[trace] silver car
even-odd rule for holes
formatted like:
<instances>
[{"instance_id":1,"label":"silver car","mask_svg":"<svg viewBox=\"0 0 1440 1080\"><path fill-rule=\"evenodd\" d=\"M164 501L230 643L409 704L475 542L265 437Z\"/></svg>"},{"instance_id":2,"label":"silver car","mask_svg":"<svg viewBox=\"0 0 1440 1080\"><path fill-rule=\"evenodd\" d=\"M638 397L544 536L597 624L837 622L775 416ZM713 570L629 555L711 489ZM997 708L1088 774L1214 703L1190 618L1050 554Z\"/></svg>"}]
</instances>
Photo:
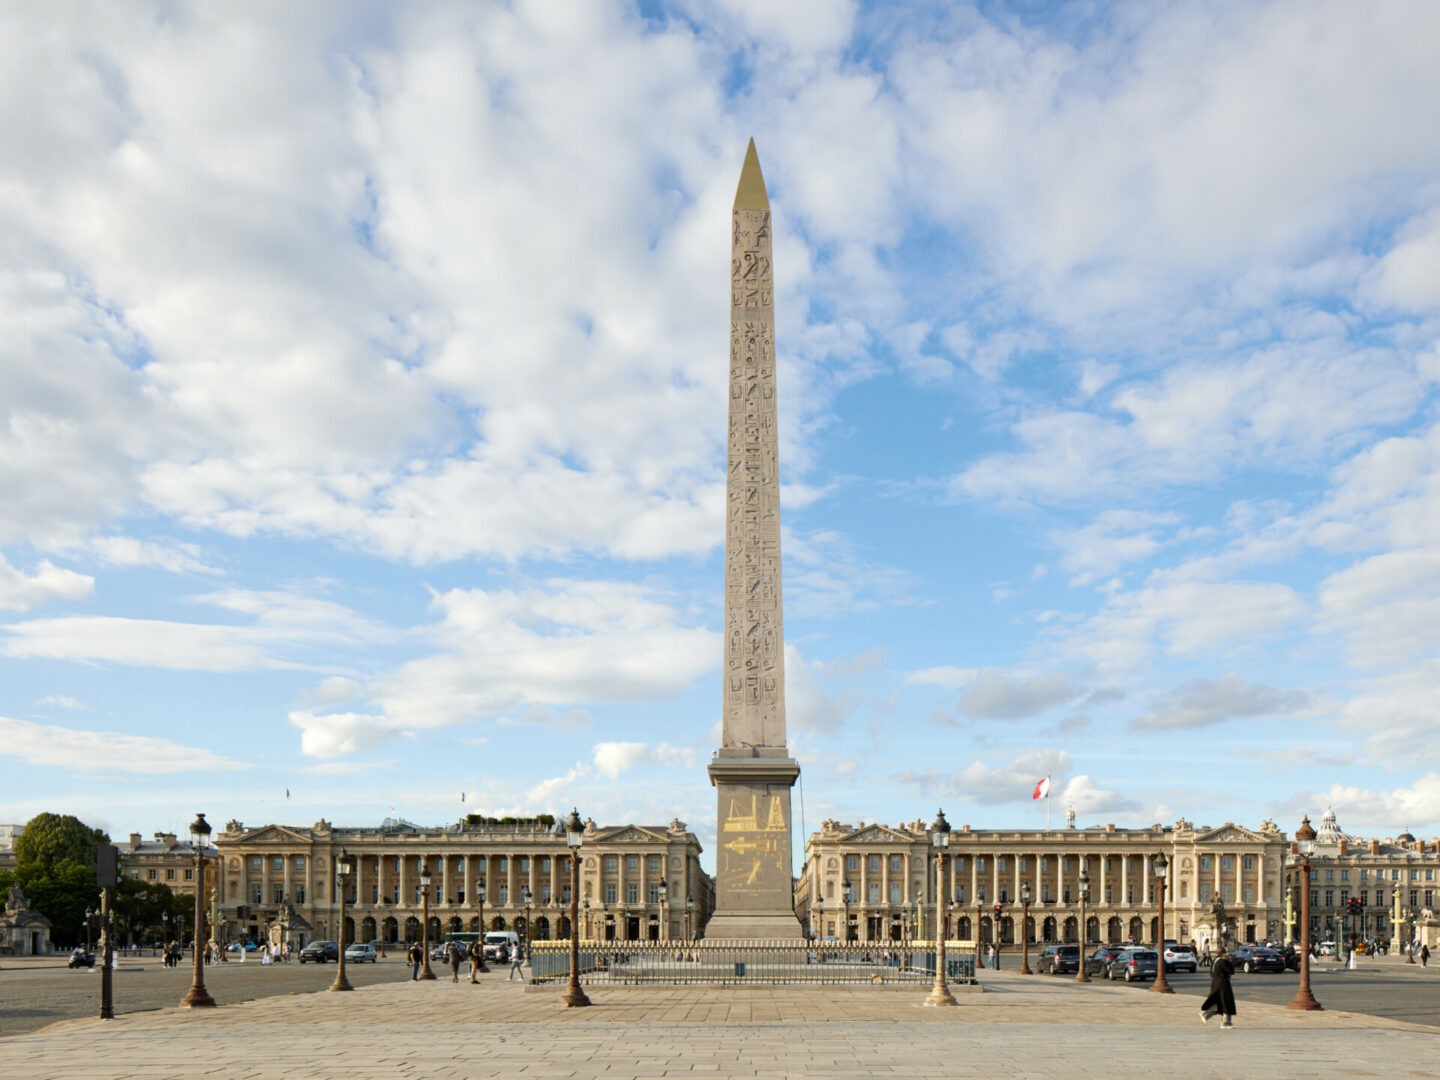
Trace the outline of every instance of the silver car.
<instances>
[{"instance_id":1,"label":"silver car","mask_svg":"<svg viewBox=\"0 0 1440 1080\"><path fill-rule=\"evenodd\" d=\"M374 947L367 943L354 943L345 949L345 960L350 963L358 963L369 962L374 963L378 961L378 954Z\"/></svg>"}]
</instances>

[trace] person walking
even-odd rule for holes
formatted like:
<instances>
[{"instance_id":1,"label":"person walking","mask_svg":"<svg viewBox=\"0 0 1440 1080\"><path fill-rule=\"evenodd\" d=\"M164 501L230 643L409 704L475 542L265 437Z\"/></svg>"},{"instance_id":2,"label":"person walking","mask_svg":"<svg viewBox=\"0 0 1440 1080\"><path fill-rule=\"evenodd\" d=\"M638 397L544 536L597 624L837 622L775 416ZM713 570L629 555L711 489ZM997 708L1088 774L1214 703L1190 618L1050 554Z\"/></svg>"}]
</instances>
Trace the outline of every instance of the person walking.
<instances>
[{"instance_id":1,"label":"person walking","mask_svg":"<svg viewBox=\"0 0 1440 1080\"><path fill-rule=\"evenodd\" d=\"M1422 968L1427 966L1430 953L1428 948L1428 944L1422 944L1419 954Z\"/></svg>"},{"instance_id":2,"label":"person walking","mask_svg":"<svg viewBox=\"0 0 1440 1080\"><path fill-rule=\"evenodd\" d=\"M510 971L506 981L510 981L518 977L520 981L524 982L525 978L522 966L523 958L518 944L512 944L510 948Z\"/></svg>"},{"instance_id":3,"label":"person walking","mask_svg":"<svg viewBox=\"0 0 1440 1080\"><path fill-rule=\"evenodd\" d=\"M457 942L451 940L447 946L447 959L452 969L452 983L458 983L458 978L460 966L462 958L462 952Z\"/></svg>"},{"instance_id":4,"label":"person walking","mask_svg":"<svg viewBox=\"0 0 1440 1080\"><path fill-rule=\"evenodd\" d=\"M412 981L418 981L418 974L423 958L423 954L419 942L414 942L411 946L408 953L408 958L412 967Z\"/></svg>"},{"instance_id":5,"label":"person walking","mask_svg":"<svg viewBox=\"0 0 1440 1080\"><path fill-rule=\"evenodd\" d=\"M470 981L473 985L478 983L477 975L480 969L480 963L483 956L483 940L477 936L477 939L471 942L469 947L470 969Z\"/></svg>"},{"instance_id":6,"label":"person walking","mask_svg":"<svg viewBox=\"0 0 1440 1080\"><path fill-rule=\"evenodd\" d=\"M1223 944L1219 946L1211 970L1210 993L1201 1005L1200 1016L1202 1023L1207 1023L1212 1016L1219 1015L1223 1017L1222 1028L1233 1028L1233 1018L1237 1012L1231 979L1235 970L1227 951Z\"/></svg>"}]
</instances>

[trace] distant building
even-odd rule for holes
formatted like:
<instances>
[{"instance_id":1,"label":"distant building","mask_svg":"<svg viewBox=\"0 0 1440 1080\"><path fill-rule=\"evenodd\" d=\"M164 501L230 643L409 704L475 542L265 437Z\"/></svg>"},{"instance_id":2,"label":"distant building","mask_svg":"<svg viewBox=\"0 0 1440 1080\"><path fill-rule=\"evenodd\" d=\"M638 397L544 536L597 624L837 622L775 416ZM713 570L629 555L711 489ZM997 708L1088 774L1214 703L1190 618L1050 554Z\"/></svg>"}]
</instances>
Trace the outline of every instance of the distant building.
<instances>
[{"instance_id":1,"label":"distant building","mask_svg":"<svg viewBox=\"0 0 1440 1080\"><path fill-rule=\"evenodd\" d=\"M233 819L215 841L224 864L220 912L228 937L261 938L279 918L287 902L311 929L310 938L339 940L342 936L334 878L336 857L345 849L358 869L348 888L343 941L379 940L388 945L420 939L423 903L420 891L421 866L431 874L429 938L438 941L448 932L478 931L483 905L484 929L514 929L534 939L567 938L570 928L571 863L565 836L543 820L492 822L474 818L447 828L428 828L389 818L379 828L337 827L322 819L309 828L271 823L251 830ZM700 930L714 906L714 882L700 867L701 844L681 821L664 826L600 826L587 821L581 860L581 936L606 940L667 940Z\"/></svg>"},{"instance_id":2,"label":"distant building","mask_svg":"<svg viewBox=\"0 0 1440 1080\"><path fill-rule=\"evenodd\" d=\"M14 848L15 841L24 833L24 824L0 824L0 871L16 869L16 858Z\"/></svg>"},{"instance_id":3,"label":"distant building","mask_svg":"<svg viewBox=\"0 0 1440 1080\"><path fill-rule=\"evenodd\" d=\"M128 844L118 845L123 877L167 886L178 896L194 897L196 862L194 845L188 839L182 840L172 833L156 832L148 842L138 833L131 833ZM205 847L205 893L208 905L211 890L216 888L218 878L216 861L217 849L211 844Z\"/></svg>"}]
</instances>

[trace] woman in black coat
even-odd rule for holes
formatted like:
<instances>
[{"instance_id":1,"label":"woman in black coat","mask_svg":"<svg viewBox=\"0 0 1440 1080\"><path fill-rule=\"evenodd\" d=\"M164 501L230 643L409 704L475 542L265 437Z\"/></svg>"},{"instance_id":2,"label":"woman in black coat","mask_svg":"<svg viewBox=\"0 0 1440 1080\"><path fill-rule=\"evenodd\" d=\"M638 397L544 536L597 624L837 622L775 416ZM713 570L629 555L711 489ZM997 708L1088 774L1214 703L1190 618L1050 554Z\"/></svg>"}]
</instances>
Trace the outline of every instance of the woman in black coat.
<instances>
[{"instance_id":1,"label":"woman in black coat","mask_svg":"<svg viewBox=\"0 0 1440 1080\"><path fill-rule=\"evenodd\" d=\"M1222 1027L1228 1028L1233 1027L1233 1018L1237 1010L1231 980L1235 968L1229 958L1228 951L1222 946L1219 950L1211 971L1210 993L1202 1004L1200 1014L1202 1022L1207 1022L1214 1014L1223 1016Z\"/></svg>"}]
</instances>

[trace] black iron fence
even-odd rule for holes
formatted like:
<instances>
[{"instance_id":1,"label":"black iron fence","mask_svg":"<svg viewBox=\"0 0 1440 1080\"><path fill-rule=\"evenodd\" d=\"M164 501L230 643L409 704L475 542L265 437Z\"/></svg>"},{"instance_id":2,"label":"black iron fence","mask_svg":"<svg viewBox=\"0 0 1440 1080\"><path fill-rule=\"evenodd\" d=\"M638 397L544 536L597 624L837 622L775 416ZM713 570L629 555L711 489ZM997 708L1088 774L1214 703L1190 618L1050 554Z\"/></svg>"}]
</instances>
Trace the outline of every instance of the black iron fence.
<instances>
[{"instance_id":1,"label":"black iron fence","mask_svg":"<svg viewBox=\"0 0 1440 1080\"><path fill-rule=\"evenodd\" d=\"M579 946L579 972L582 983L608 982L615 985L668 984L906 983L923 984L934 980L936 952L933 945L878 947L832 943L721 941L582 941ZM537 941L530 944L531 981L542 983L568 980L570 965L568 941ZM955 983L975 983L975 943L955 942L946 944L946 975Z\"/></svg>"}]
</instances>

